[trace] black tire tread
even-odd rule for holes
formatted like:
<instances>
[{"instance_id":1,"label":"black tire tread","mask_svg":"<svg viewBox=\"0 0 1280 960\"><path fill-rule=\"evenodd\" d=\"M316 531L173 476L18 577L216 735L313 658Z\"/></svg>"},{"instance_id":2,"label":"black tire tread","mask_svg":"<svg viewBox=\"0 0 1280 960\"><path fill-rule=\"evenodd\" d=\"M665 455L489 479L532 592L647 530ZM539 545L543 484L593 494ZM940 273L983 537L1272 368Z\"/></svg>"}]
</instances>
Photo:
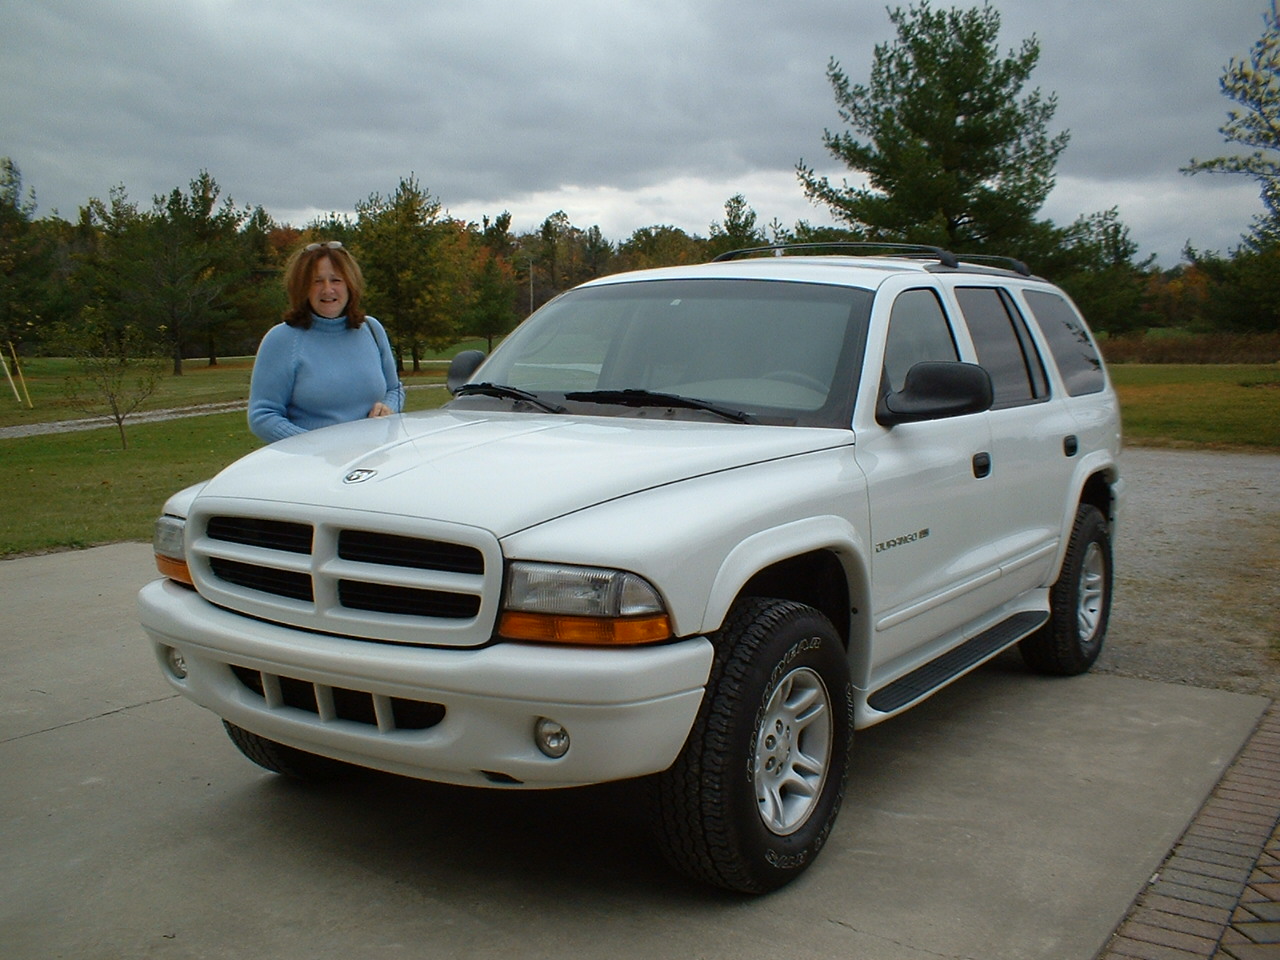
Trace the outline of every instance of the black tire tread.
<instances>
[{"instance_id":1,"label":"black tire tread","mask_svg":"<svg viewBox=\"0 0 1280 960\"><path fill-rule=\"evenodd\" d=\"M351 769L348 765L339 761L309 753L262 737L223 719L223 725L229 738L245 757L267 770L299 782L310 783L322 782L338 778Z\"/></svg>"},{"instance_id":2,"label":"black tire tread","mask_svg":"<svg viewBox=\"0 0 1280 960\"><path fill-rule=\"evenodd\" d=\"M660 847L673 866L693 879L738 892L762 893L786 882L785 876L770 884L763 884L736 852L742 845L733 819L713 812L727 809L722 787L728 778L728 765L742 762L731 746L733 718L759 657L758 652L782 622L797 615L816 614L811 608L791 601L753 598L736 605L715 637L716 651L704 703L679 760L667 771L653 778L656 792L654 824ZM843 795L844 784L841 776L836 808Z\"/></svg>"}]
</instances>

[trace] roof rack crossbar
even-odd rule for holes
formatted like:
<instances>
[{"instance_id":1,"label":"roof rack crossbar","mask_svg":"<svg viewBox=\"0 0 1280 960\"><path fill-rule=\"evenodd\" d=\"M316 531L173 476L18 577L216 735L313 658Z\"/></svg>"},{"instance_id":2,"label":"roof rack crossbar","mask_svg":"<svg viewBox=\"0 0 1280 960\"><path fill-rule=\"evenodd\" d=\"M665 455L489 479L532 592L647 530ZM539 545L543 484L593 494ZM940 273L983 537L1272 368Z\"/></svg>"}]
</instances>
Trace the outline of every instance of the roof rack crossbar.
<instances>
[{"instance_id":1,"label":"roof rack crossbar","mask_svg":"<svg viewBox=\"0 0 1280 960\"><path fill-rule=\"evenodd\" d=\"M752 254L772 252L779 256L788 251L820 249L849 250L883 250L888 255L897 254L918 257L926 256L936 258L942 265L953 268L959 266L959 258L954 254L942 248L934 246L887 242L863 241L833 241L829 242L783 243L727 251L713 258L712 262L723 262L742 258Z\"/></svg>"},{"instance_id":2,"label":"roof rack crossbar","mask_svg":"<svg viewBox=\"0 0 1280 960\"><path fill-rule=\"evenodd\" d=\"M1006 267L1023 276L1030 277L1032 274L1027 264L1022 261L1013 258L996 255L974 254L959 254L958 259L964 262L968 262Z\"/></svg>"}]
</instances>

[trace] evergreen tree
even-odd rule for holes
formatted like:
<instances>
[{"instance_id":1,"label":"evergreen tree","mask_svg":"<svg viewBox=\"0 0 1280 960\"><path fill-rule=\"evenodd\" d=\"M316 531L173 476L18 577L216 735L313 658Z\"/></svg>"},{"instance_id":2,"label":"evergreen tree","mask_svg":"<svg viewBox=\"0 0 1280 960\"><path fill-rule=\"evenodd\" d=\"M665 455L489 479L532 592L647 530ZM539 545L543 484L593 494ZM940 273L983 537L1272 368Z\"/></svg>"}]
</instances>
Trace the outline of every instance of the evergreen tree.
<instances>
[{"instance_id":1,"label":"evergreen tree","mask_svg":"<svg viewBox=\"0 0 1280 960\"><path fill-rule=\"evenodd\" d=\"M1119 218L1117 208L1081 217L1061 234L1060 247L1054 266L1045 270L1069 293L1094 330L1114 335L1138 331L1161 324L1161 318L1147 306L1154 255L1139 265L1133 262L1139 248Z\"/></svg>"},{"instance_id":2,"label":"evergreen tree","mask_svg":"<svg viewBox=\"0 0 1280 960\"><path fill-rule=\"evenodd\" d=\"M1001 58L997 45L1000 17L993 7L936 11L926 1L889 11L897 39L876 47L869 84L853 84L833 58L827 68L840 116L851 129L823 135L827 151L865 179L865 185L834 185L801 161L796 170L808 198L828 206L835 217L874 240L939 244L964 252L1017 253L1020 241L1035 228L1035 217L1052 187L1055 163L1069 140L1066 132L1050 135L1047 128L1056 109L1056 96L1023 91L1041 53L1035 37L1023 41L1020 48Z\"/></svg>"},{"instance_id":3,"label":"evergreen tree","mask_svg":"<svg viewBox=\"0 0 1280 960\"><path fill-rule=\"evenodd\" d=\"M24 193L21 173L17 165L8 157L0 157L0 349L7 349L10 344L19 344L37 332L53 291L50 281L54 265L54 248L50 231L42 229L35 219L36 201L33 189Z\"/></svg>"},{"instance_id":4,"label":"evergreen tree","mask_svg":"<svg viewBox=\"0 0 1280 960\"><path fill-rule=\"evenodd\" d=\"M725 217L724 222L713 222L710 226L710 236L707 242L707 254L712 257L735 249L742 249L765 245L768 241L763 230L757 226L757 214L747 203L744 194L736 194L728 199L724 205Z\"/></svg>"},{"instance_id":5,"label":"evergreen tree","mask_svg":"<svg viewBox=\"0 0 1280 960\"><path fill-rule=\"evenodd\" d=\"M123 185L112 189L108 204L93 198L81 213L81 229L94 238L83 259L84 305L92 310L98 324L109 324L120 330L137 325L166 347L174 375L182 375L184 354L209 343L216 326L235 315L231 291L248 276L248 267L241 253L239 230L247 215L228 200L219 205L220 187L206 171L190 182L188 194L177 188L167 195L154 197L151 211L143 211L128 198Z\"/></svg>"},{"instance_id":6,"label":"evergreen tree","mask_svg":"<svg viewBox=\"0 0 1280 960\"><path fill-rule=\"evenodd\" d=\"M1239 106L1229 110L1227 123L1218 130L1227 142L1238 144L1251 150L1249 154L1219 157L1204 161L1193 160L1183 171L1192 174L1202 172L1246 175L1258 181L1265 212L1254 221L1251 243L1260 248L1280 246L1280 20L1274 11L1264 16L1264 30L1247 59L1232 58L1219 82L1223 94Z\"/></svg>"},{"instance_id":7,"label":"evergreen tree","mask_svg":"<svg viewBox=\"0 0 1280 960\"><path fill-rule=\"evenodd\" d=\"M519 319L515 305L517 294L517 282L509 261L501 259L486 250L474 283L474 293L467 319L466 332L486 339L488 352L492 351L495 338L503 336L514 328Z\"/></svg>"},{"instance_id":8,"label":"evergreen tree","mask_svg":"<svg viewBox=\"0 0 1280 960\"><path fill-rule=\"evenodd\" d=\"M437 266L435 249L442 206L412 175L401 180L395 191L385 198L376 193L356 206L356 246L368 286L366 304L372 313L387 324L399 349L409 348L415 373L420 368L423 351L428 341L448 338L457 318L433 312L432 275Z\"/></svg>"}]
</instances>

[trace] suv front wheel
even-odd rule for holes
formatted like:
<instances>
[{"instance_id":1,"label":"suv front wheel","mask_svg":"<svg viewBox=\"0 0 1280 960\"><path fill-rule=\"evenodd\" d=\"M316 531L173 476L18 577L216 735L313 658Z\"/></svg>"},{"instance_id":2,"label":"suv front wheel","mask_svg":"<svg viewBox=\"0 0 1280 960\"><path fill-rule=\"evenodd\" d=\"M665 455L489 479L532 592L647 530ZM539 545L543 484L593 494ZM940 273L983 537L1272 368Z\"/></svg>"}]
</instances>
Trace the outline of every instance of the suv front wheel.
<instances>
[{"instance_id":1,"label":"suv front wheel","mask_svg":"<svg viewBox=\"0 0 1280 960\"><path fill-rule=\"evenodd\" d=\"M752 598L737 605L715 637L717 652L699 716L675 765L657 777L655 820L659 842L671 863L690 876L735 891L760 894L790 882L811 864L828 837L843 797L852 731L852 692L844 647L828 619L813 608L788 601Z\"/></svg>"}]
</instances>

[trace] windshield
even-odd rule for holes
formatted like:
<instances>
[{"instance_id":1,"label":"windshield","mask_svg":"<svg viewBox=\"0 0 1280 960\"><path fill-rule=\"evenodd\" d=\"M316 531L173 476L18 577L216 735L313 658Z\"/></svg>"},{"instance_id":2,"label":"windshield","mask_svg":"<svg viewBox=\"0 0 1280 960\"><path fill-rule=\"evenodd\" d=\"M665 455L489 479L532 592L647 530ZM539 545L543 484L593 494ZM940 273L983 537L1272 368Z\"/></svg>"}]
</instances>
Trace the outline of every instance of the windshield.
<instances>
[{"instance_id":1,"label":"windshield","mask_svg":"<svg viewBox=\"0 0 1280 960\"><path fill-rule=\"evenodd\" d=\"M560 404L573 412L637 416L712 417L748 422L848 427L872 297L871 291L855 288L779 281L706 279L641 281L575 289L546 305L522 324L472 378L473 382L514 388ZM504 402L489 390L454 401L469 406Z\"/></svg>"}]
</instances>

